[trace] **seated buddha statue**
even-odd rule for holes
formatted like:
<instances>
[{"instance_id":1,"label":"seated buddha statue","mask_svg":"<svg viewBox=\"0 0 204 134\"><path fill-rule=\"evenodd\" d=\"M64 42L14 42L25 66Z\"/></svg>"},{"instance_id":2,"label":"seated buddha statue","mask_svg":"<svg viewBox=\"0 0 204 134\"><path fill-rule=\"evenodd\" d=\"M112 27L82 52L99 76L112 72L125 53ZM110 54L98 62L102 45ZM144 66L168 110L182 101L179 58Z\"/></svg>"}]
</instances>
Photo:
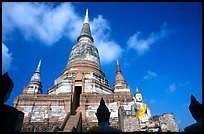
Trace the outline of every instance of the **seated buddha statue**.
<instances>
[{"instance_id":1,"label":"seated buddha statue","mask_svg":"<svg viewBox=\"0 0 204 134\"><path fill-rule=\"evenodd\" d=\"M131 109L134 114L135 112L136 117L141 121L139 122L147 122L151 115L151 113L148 105L144 103L143 104L142 93L137 89L139 88L136 88L136 92L133 98L134 100L134 104L133 104Z\"/></svg>"}]
</instances>

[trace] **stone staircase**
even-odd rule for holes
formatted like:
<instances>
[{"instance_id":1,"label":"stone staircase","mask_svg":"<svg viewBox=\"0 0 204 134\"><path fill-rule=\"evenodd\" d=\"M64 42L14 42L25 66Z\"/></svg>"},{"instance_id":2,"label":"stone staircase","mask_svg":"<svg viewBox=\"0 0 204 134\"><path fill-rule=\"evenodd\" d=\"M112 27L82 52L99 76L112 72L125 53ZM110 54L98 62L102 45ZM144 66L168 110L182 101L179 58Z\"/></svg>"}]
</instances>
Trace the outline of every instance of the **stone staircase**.
<instances>
[{"instance_id":1,"label":"stone staircase","mask_svg":"<svg viewBox=\"0 0 204 134\"><path fill-rule=\"evenodd\" d=\"M77 112L76 115L71 115L66 124L63 130L63 132L81 132L82 128L82 119L81 112Z\"/></svg>"},{"instance_id":2,"label":"stone staircase","mask_svg":"<svg viewBox=\"0 0 204 134\"><path fill-rule=\"evenodd\" d=\"M52 132L81 132L82 130L82 113L78 110L76 110L76 114L72 115L71 113L67 113L67 114L64 120L61 124L60 126L54 126L51 131Z\"/></svg>"}]
</instances>

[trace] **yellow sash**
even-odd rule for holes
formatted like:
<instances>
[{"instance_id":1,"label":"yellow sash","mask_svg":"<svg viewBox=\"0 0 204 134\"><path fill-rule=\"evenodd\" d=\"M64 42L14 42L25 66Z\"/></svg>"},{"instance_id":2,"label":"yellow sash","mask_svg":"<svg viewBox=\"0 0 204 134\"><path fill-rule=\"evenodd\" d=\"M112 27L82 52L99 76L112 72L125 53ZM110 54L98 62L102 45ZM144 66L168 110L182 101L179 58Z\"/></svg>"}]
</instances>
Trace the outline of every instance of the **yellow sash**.
<instances>
[{"instance_id":1,"label":"yellow sash","mask_svg":"<svg viewBox=\"0 0 204 134\"><path fill-rule=\"evenodd\" d=\"M137 113L136 112L136 117L138 117L141 121L141 119L143 116L146 110L147 109L146 104L143 103L141 107Z\"/></svg>"}]
</instances>

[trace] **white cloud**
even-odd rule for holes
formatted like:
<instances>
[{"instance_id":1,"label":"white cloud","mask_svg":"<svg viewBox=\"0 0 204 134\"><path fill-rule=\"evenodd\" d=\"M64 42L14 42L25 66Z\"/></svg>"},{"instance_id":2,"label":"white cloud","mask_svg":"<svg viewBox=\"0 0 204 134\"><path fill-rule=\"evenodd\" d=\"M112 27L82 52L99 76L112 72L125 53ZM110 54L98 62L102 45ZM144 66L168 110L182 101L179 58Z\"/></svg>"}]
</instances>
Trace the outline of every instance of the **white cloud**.
<instances>
[{"instance_id":1,"label":"white cloud","mask_svg":"<svg viewBox=\"0 0 204 134\"><path fill-rule=\"evenodd\" d=\"M102 15L98 15L98 17L93 19L92 23L91 21L90 23L92 31L93 35L92 33L94 39L95 43L94 43L99 50L99 54L101 58L101 62L105 64L107 64L115 60L116 60L116 58L121 56L122 51L123 51L119 44L118 44L114 41L110 39L110 32L111 28L109 27L109 23L108 21L104 19Z\"/></svg>"},{"instance_id":2,"label":"white cloud","mask_svg":"<svg viewBox=\"0 0 204 134\"><path fill-rule=\"evenodd\" d=\"M161 30L158 32L153 32L150 34L149 34L147 38L142 37L142 33L139 31L134 34L130 37L129 38L127 42L128 48L132 48L136 50L139 56L144 54L145 53L150 50L150 46L155 43L159 41L167 36L171 30L167 29L166 27L166 23L165 23L161 26Z\"/></svg>"},{"instance_id":3,"label":"white cloud","mask_svg":"<svg viewBox=\"0 0 204 134\"><path fill-rule=\"evenodd\" d=\"M168 91L173 92L176 90L176 84L175 83L170 85L169 84Z\"/></svg>"},{"instance_id":4,"label":"white cloud","mask_svg":"<svg viewBox=\"0 0 204 134\"><path fill-rule=\"evenodd\" d=\"M12 53L9 53L9 49L7 47L3 42L2 44L2 74L10 70L11 68L11 63L13 58L12 57Z\"/></svg>"},{"instance_id":5,"label":"white cloud","mask_svg":"<svg viewBox=\"0 0 204 134\"><path fill-rule=\"evenodd\" d=\"M155 102L155 100L151 99L149 103L152 104L156 103Z\"/></svg>"},{"instance_id":6,"label":"white cloud","mask_svg":"<svg viewBox=\"0 0 204 134\"><path fill-rule=\"evenodd\" d=\"M179 120L177 121L177 125L179 125L183 122L180 120Z\"/></svg>"},{"instance_id":7,"label":"white cloud","mask_svg":"<svg viewBox=\"0 0 204 134\"><path fill-rule=\"evenodd\" d=\"M70 3L63 3L60 5L54 8L49 4L41 3L28 3L24 2L12 3L13 2L7 3L8 2L4 3L3 4L2 16L3 28L3 38L5 38L10 35L10 32L16 29L18 29L24 36L27 40L34 39L38 39L42 42L47 45L52 45L65 35L68 30L71 33L76 30L76 25L73 25L73 22L79 21L80 19L75 13L73 8Z\"/></svg>"},{"instance_id":8,"label":"white cloud","mask_svg":"<svg viewBox=\"0 0 204 134\"><path fill-rule=\"evenodd\" d=\"M188 81L184 81L186 82L180 82L178 85L178 86L183 87L184 87L188 86L190 82Z\"/></svg>"},{"instance_id":9,"label":"white cloud","mask_svg":"<svg viewBox=\"0 0 204 134\"><path fill-rule=\"evenodd\" d=\"M187 81L183 81L185 82L174 83L170 85L169 86L166 90L168 92L174 92L177 88L181 89L185 89L186 91L186 88L189 84L191 82Z\"/></svg>"},{"instance_id":10,"label":"white cloud","mask_svg":"<svg viewBox=\"0 0 204 134\"><path fill-rule=\"evenodd\" d=\"M187 109L189 105L188 103L184 103L182 106L182 108Z\"/></svg>"},{"instance_id":11,"label":"white cloud","mask_svg":"<svg viewBox=\"0 0 204 134\"><path fill-rule=\"evenodd\" d=\"M157 74L156 73L152 71L148 71L147 74L142 78L146 80L151 79L157 77Z\"/></svg>"},{"instance_id":12,"label":"white cloud","mask_svg":"<svg viewBox=\"0 0 204 134\"><path fill-rule=\"evenodd\" d=\"M24 35L25 39L29 40L33 39L37 39L47 45L51 46L63 37L66 36L73 41L77 41L76 40L80 33L83 23L83 19L85 15L85 11L83 17L80 17L71 4L72 3L63 3L53 8L53 4L41 3L27 3L23 2L13 3L8 3L4 2L3 5L2 12L3 40L7 39L11 35L13 35L9 33L17 29ZM99 49L100 58L102 64L107 64L113 61L118 57L120 57L122 52L122 48L114 41L110 39L110 32L111 28L109 26L109 22L100 15L98 17L93 19L90 23L96 47Z\"/></svg>"}]
</instances>

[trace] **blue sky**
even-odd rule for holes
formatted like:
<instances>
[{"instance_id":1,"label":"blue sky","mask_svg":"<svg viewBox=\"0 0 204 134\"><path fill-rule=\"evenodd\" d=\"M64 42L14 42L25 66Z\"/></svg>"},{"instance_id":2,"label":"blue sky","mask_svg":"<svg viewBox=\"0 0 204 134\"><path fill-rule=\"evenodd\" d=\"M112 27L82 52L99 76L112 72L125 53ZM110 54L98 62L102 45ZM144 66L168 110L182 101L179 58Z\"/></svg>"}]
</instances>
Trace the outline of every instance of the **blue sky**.
<instances>
[{"instance_id":1,"label":"blue sky","mask_svg":"<svg viewBox=\"0 0 204 134\"><path fill-rule=\"evenodd\" d=\"M68 61L69 55L73 46L74 46L82 28L86 8L89 8L89 17L94 43L99 51L102 69L109 81L109 85L113 88L116 68L116 58L118 57L124 78L134 94L137 86L143 94L144 102L148 104L153 115L162 114L168 112L173 112L176 120L181 129L195 122L188 109L191 93L195 96L200 103L202 100L202 21L201 3L197 2L179 2L143 2L117 2L90 2L62 3L58 2L54 3L19 3L2 3L2 73L8 71L10 76L14 82L14 87L7 104L13 106L13 99L22 93L23 87L27 85L33 74L39 61L42 60L41 69L41 79L43 86L43 94L47 93L47 89L53 85L56 78L60 76Z\"/></svg>"}]
</instances>

